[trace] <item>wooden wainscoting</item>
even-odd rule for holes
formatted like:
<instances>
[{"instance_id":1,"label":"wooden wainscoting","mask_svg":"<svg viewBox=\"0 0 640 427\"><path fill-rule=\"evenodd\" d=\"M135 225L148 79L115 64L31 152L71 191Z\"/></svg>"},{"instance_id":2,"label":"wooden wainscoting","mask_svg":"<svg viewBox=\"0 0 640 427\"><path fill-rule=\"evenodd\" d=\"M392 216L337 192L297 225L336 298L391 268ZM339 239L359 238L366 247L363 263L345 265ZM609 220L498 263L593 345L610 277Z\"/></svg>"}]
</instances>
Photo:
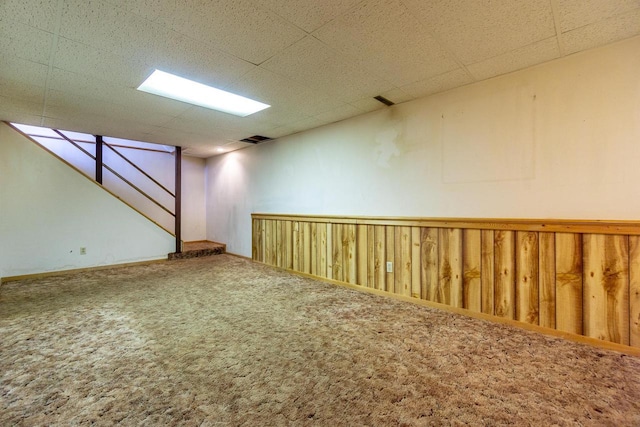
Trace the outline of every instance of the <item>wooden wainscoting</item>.
<instances>
[{"instance_id":1,"label":"wooden wainscoting","mask_svg":"<svg viewBox=\"0 0 640 427\"><path fill-rule=\"evenodd\" d=\"M343 217L253 214L252 260L285 269L492 315L635 347L640 347L640 222L626 221L519 220L491 219ZM387 272L387 262L393 262L393 272Z\"/></svg>"}]
</instances>

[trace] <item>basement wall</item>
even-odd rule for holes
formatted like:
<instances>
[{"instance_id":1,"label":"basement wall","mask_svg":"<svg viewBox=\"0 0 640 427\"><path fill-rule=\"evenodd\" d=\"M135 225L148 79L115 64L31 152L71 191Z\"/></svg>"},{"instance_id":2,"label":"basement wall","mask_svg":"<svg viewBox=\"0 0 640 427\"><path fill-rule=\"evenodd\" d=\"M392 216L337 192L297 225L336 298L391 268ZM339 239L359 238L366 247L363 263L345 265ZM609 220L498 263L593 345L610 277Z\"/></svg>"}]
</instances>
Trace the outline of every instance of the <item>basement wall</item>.
<instances>
[{"instance_id":1,"label":"basement wall","mask_svg":"<svg viewBox=\"0 0 640 427\"><path fill-rule=\"evenodd\" d=\"M168 253L176 250L174 237L53 156L6 125L0 122L0 277L14 276L166 258ZM86 255L80 255L80 247L86 247Z\"/></svg>"},{"instance_id":2,"label":"basement wall","mask_svg":"<svg viewBox=\"0 0 640 427\"><path fill-rule=\"evenodd\" d=\"M209 158L207 165L207 235L210 240L225 242L229 252L251 257L251 212L323 215L506 218L608 219L640 219L640 58L640 37L615 44L574 55L521 71L409 102L225 155Z\"/></svg>"},{"instance_id":3,"label":"basement wall","mask_svg":"<svg viewBox=\"0 0 640 427\"><path fill-rule=\"evenodd\" d=\"M186 242L195 241L206 240L205 188L205 173L206 161L200 158L184 156L182 158L182 229L182 240Z\"/></svg>"}]
</instances>

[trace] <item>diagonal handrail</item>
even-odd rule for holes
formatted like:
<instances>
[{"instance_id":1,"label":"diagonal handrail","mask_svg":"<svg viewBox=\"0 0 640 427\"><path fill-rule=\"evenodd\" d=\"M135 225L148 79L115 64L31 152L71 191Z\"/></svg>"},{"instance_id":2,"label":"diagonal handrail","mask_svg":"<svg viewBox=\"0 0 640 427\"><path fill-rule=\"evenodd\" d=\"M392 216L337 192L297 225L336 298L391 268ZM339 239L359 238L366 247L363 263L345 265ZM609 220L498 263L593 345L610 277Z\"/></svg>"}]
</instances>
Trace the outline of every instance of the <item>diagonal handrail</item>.
<instances>
[{"instance_id":1,"label":"diagonal handrail","mask_svg":"<svg viewBox=\"0 0 640 427\"><path fill-rule=\"evenodd\" d=\"M74 141L69 138L57 129L52 129L53 131L59 135L65 140L73 145L87 155L94 160L97 158Z\"/></svg>"},{"instance_id":2,"label":"diagonal handrail","mask_svg":"<svg viewBox=\"0 0 640 427\"><path fill-rule=\"evenodd\" d=\"M138 187L132 183L106 164L103 164L103 167L129 185L134 189L151 201L164 210L172 216L175 217L175 214L163 205L147 194L142 190Z\"/></svg>"},{"instance_id":3,"label":"diagonal handrail","mask_svg":"<svg viewBox=\"0 0 640 427\"><path fill-rule=\"evenodd\" d=\"M175 194L173 193L142 169L132 161L125 156L108 143L103 141L103 145L108 147L110 149L116 154L128 163L145 176L162 189L170 195L170 196L175 197Z\"/></svg>"}]
</instances>

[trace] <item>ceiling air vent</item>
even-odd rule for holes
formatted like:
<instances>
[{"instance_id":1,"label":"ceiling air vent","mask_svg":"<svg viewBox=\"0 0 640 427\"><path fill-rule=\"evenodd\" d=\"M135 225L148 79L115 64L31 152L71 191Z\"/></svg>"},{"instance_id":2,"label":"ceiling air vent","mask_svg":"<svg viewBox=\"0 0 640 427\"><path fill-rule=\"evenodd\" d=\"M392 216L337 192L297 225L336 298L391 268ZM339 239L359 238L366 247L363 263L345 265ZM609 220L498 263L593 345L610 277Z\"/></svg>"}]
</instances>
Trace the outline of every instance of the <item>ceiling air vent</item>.
<instances>
[{"instance_id":1,"label":"ceiling air vent","mask_svg":"<svg viewBox=\"0 0 640 427\"><path fill-rule=\"evenodd\" d=\"M395 103L382 96L378 95L380 96L375 96L374 99L388 106L396 105L395 104Z\"/></svg>"},{"instance_id":2,"label":"ceiling air vent","mask_svg":"<svg viewBox=\"0 0 640 427\"><path fill-rule=\"evenodd\" d=\"M259 135L255 135L250 137L242 139L241 142L256 144L266 141L272 140L272 138L267 137Z\"/></svg>"}]
</instances>

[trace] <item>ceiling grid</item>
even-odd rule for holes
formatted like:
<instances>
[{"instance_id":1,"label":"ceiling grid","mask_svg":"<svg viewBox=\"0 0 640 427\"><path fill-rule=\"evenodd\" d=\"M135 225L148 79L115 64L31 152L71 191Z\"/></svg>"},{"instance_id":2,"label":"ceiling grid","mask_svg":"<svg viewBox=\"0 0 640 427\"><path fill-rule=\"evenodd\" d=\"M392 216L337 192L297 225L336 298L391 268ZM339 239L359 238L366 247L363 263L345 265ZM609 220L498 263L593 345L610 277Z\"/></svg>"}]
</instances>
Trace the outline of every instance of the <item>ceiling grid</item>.
<instances>
[{"instance_id":1,"label":"ceiling grid","mask_svg":"<svg viewBox=\"0 0 640 427\"><path fill-rule=\"evenodd\" d=\"M256 134L277 138L386 107L374 99L377 94L397 104L515 71L581 51L640 35L640 0L430 0L219 0L214 3L202 0L2 0L0 8L0 119L183 147L190 154L205 157L217 154L220 147L231 150L249 146L239 140ZM267 109L242 119L135 90L156 68L272 105Z\"/></svg>"}]
</instances>

